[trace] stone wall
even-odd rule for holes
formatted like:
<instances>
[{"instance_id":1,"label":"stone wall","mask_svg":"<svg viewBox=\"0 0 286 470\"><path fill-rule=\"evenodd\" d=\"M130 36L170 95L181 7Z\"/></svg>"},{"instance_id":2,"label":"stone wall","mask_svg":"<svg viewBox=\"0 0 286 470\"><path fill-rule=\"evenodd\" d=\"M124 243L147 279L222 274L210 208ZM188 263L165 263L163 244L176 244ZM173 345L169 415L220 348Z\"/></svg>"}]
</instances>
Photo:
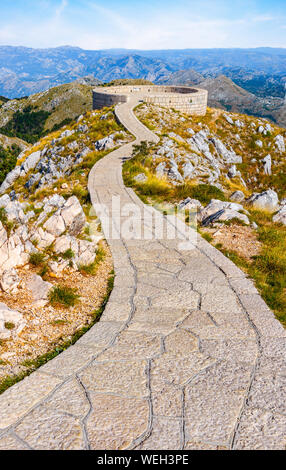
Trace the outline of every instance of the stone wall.
<instances>
[{"instance_id":1,"label":"stone wall","mask_svg":"<svg viewBox=\"0 0 286 470\"><path fill-rule=\"evenodd\" d=\"M115 105L119 103L125 103L135 96L144 102L166 107L169 107L188 114L202 115L206 114L208 91L202 89L187 87L161 86L152 86L144 85L142 86L126 86L110 87L106 88L98 87L93 91L93 108L96 109Z\"/></svg>"}]
</instances>

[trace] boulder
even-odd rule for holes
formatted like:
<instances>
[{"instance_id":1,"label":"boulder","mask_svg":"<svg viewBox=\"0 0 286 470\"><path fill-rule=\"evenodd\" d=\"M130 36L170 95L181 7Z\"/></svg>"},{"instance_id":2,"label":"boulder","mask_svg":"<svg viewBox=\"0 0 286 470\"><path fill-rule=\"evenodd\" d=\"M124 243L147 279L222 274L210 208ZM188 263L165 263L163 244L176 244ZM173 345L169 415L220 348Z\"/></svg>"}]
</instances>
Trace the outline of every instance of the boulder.
<instances>
[{"instance_id":1,"label":"boulder","mask_svg":"<svg viewBox=\"0 0 286 470\"><path fill-rule=\"evenodd\" d=\"M86 222L86 218L80 203L76 196L73 196L68 199L63 207L60 211L62 217L65 225L70 235L78 235L84 227Z\"/></svg>"},{"instance_id":2,"label":"boulder","mask_svg":"<svg viewBox=\"0 0 286 470\"><path fill-rule=\"evenodd\" d=\"M11 201L9 195L5 194L4 195L0 197L0 208L5 208Z\"/></svg>"},{"instance_id":3,"label":"boulder","mask_svg":"<svg viewBox=\"0 0 286 470\"><path fill-rule=\"evenodd\" d=\"M286 204L279 209L279 210L273 217L273 222L280 223L284 225L286 225Z\"/></svg>"},{"instance_id":4,"label":"boulder","mask_svg":"<svg viewBox=\"0 0 286 470\"><path fill-rule=\"evenodd\" d=\"M65 223L63 218L60 214L56 213L49 218L48 219L43 226L44 229L55 237L62 235L65 232L66 228Z\"/></svg>"},{"instance_id":5,"label":"boulder","mask_svg":"<svg viewBox=\"0 0 286 470\"><path fill-rule=\"evenodd\" d=\"M200 209L203 207L201 203L197 200L189 197L179 203L178 205L178 209L186 211L186 210L191 211L195 211Z\"/></svg>"},{"instance_id":6,"label":"boulder","mask_svg":"<svg viewBox=\"0 0 286 470\"><path fill-rule=\"evenodd\" d=\"M77 266L78 267L83 266L87 266L91 264L95 261L96 255L96 245L95 243L84 240L79 240L78 243L78 254L75 258L75 262Z\"/></svg>"},{"instance_id":7,"label":"boulder","mask_svg":"<svg viewBox=\"0 0 286 470\"><path fill-rule=\"evenodd\" d=\"M156 168L156 175L159 177L163 177L166 173L166 164L165 162L161 162Z\"/></svg>"},{"instance_id":8,"label":"boulder","mask_svg":"<svg viewBox=\"0 0 286 470\"><path fill-rule=\"evenodd\" d=\"M114 145L113 135L110 135L95 142L95 150L100 151L108 150L109 149L113 148L115 144Z\"/></svg>"},{"instance_id":9,"label":"boulder","mask_svg":"<svg viewBox=\"0 0 286 470\"><path fill-rule=\"evenodd\" d=\"M21 169L20 176L24 176L31 170L35 168L39 161L41 157L41 153L40 151L36 151L28 156L21 166Z\"/></svg>"},{"instance_id":10,"label":"boulder","mask_svg":"<svg viewBox=\"0 0 286 470\"><path fill-rule=\"evenodd\" d=\"M36 240L37 244L37 248L42 249L44 249L48 247L54 242L55 238L55 236L50 233L46 231L45 232L41 226L40 228L39 228L35 231L31 237L31 241L35 242Z\"/></svg>"},{"instance_id":11,"label":"boulder","mask_svg":"<svg viewBox=\"0 0 286 470\"><path fill-rule=\"evenodd\" d=\"M145 182L147 180L147 176L143 173L141 173L137 175L134 178L134 180L137 182Z\"/></svg>"},{"instance_id":12,"label":"boulder","mask_svg":"<svg viewBox=\"0 0 286 470\"><path fill-rule=\"evenodd\" d=\"M239 212L245 210L241 204L231 202L212 199L210 203L202 210L199 212L198 219L203 225L205 221L210 218L213 218L213 220L220 220L224 221L234 219L232 218L237 218L243 221L244 223L249 224L248 217L244 214L242 214ZM219 215L216 217L214 216Z\"/></svg>"},{"instance_id":13,"label":"boulder","mask_svg":"<svg viewBox=\"0 0 286 470\"><path fill-rule=\"evenodd\" d=\"M64 253L68 250L71 249L76 256L78 253L78 242L76 238L72 236L68 235L62 235L61 237L57 238L54 244L54 252L58 254Z\"/></svg>"},{"instance_id":14,"label":"boulder","mask_svg":"<svg viewBox=\"0 0 286 470\"><path fill-rule=\"evenodd\" d=\"M270 154L268 154L262 161L262 163L264 167L264 173L267 175L271 175L272 173L271 169L272 163L272 159Z\"/></svg>"},{"instance_id":15,"label":"boulder","mask_svg":"<svg viewBox=\"0 0 286 470\"><path fill-rule=\"evenodd\" d=\"M48 295L50 291L53 286L52 284L43 280L40 276L36 274L32 274L29 278L27 282L27 287L31 292L34 300L33 305L37 307L41 307L45 306L48 302Z\"/></svg>"},{"instance_id":16,"label":"boulder","mask_svg":"<svg viewBox=\"0 0 286 470\"><path fill-rule=\"evenodd\" d=\"M0 187L0 194L2 194L17 180L20 175L21 170L20 167L21 166L16 166L12 171L8 173L8 174L3 182Z\"/></svg>"},{"instance_id":17,"label":"boulder","mask_svg":"<svg viewBox=\"0 0 286 470\"><path fill-rule=\"evenodd\" d=\"M7 293L15 293L20 282L20 279L18 275L16 270L13 267L12 269L4 271L0 283L2 290Z\"/></svg>"},{"instance_id":18,"label":"boulder","mask_svg":"<svg viewBox=\"0 0 286 470\"><path fill-rule=\"evenodd\" d=\"M0 339L8 339L12 336L20 334L26 325L26 323L23 317L23 314L15 310L10 309L8 306L3 303L0 303ZM11 325L7 329L8 323Z\"/></svg>"},{"instance_id":19,"label":"boulder","mask_svg":"<svg viewBox=\"0 0 286 470\"><path fill-rule=\"evenodd\" d=\"M61 139L72 136L75 132L74 130L67 130L63 132L62 132L60 136L60 140Z\"/></svg>"},{"instance_id":20,"label":"boulder","mask_svg":"<svg viewBox=\"0 0 286 470\"><path fill-rule=\"evenodd\" d=\"M216 150L219 155L224 161L225 163L230 164L235 164L242 163L242 157L236 154L232 149L228 150L224 144L223 144L218 138L214 137L209 140L214 144Z\"/></svg>"},{"instance_id":21,"label":"boulder","mask_svg":"<svg viewBox=\"0 0 286 470\"><path fill-rule=\"evenodd\" d=\"M277 135L275 138L275 144L277 148L280 153L284 153L285 151L285 144L284 137L281 135Z\"/></svg>"},{"instance_id":22,"label":"boulder","mask_svg":"<svg viewBox=\"0 0 286 470\"><path fill-rule=\"evenodd\" d=\"M238 203L243 201L245 198L244 193L242 191L236 190L238 191L233 192L230 197L230 200L234 202L238 202Z\"/></svg>"},{"instance_id":23,"label":"boulder","mask_svg":"<svg viewBox=\"0 0 286 470\"><path fill-rule=\"evenodd\" d=\"M57 262L55 261L50 261L48 264L50 271L57 276L60 276L63 272L69 265L69 261L67 260L61 260Z\"/></svg>"},{"instance_id":24,"label":"boulder","mask_svg":"<svg viewBox=\"0 0 286 470\"><path fill-rule=\"evenodd\" d=\"M178 169L176 165L174 163L169 170L168 173L168 177L173 180L180 182L183 182L183 178Z\"/></svg>"},{"instance_id":25,"label":"boulder","mask_svg":"<svg viewBox=\"0 0 286 470\"><path fill-rule=\"evenodd\" d=\"M276 212L274 211L277 210L279 201L277 193L275 191L268 189L270 190L265 191L261 193L254 193L251 197L246 200L246 203L250 206L256 209L264 210L272 212Z\"/></svg>"},{"instance_id":26,"label":"boulder","mask_svg":"<svg viewBox=\"0 0 286 470\"><path fill-rule=\"evenodd\" d=\"M188 162L184 164L182 168L183 172L183 177L184 179L191 178L192 175L194 171L194 166L189 162Z\"/></svg>"},{"instance_id":27,"label":"boulder","mask_svg":"<svg viewBox=\"0 0 286 470\"><path fill-rule=\"evenodd\" d=\"M228 123L233 125L234 123L234 122L231 117L226 114L224 114L224 116Z\"/></svg>"},{"instance_id":28,"label":"boulder","mask_svg":"<svg viewBox=\"0 0 286 470\"><path fill-rule=\"evenodd\" d=\"M235 178L237 174L237 172L236 165L232 165L228 171L227 175L228 175L229 178Z\"/></svg>"}]
</instances>

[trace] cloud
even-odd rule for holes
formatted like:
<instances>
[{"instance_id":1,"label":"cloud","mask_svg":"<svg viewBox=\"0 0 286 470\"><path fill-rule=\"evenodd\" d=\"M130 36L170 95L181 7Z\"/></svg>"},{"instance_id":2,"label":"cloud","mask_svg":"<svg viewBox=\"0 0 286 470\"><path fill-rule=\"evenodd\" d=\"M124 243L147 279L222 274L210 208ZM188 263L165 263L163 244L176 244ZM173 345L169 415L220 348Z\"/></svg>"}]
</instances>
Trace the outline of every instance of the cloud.
<instances>
[{"instance_id":1,"label":"cloud","mask_svg":"<svg viewBox=\"0 0 286 470\"><path fill-rule=\"evenodd\" d=\"M141 9L140 13L136 12L136 1L129 8L125 2L112 2L113 7L102 5L100 1L84 0L63 0L59 1L40 0L42 6L35 10L29 9L29 13L16 16L11 14L5 19L0 18L0 44L23 45L34 47L53 47L66 44L77 46L87 49L124 48L141 49L159 49L229 47L255 47L263 45L276 46L285 42L285 36L283 27L285 23L283 18L279 18L267 13L244 16L214 18L207 10L196 14L191 8L183 9L180 0L174 5L167 2L164 8L156 8L158 1L154 0L154 6L148 1L149 8ZM277 36L277 26L281 33Z\"/></svg>"}]
</instances>

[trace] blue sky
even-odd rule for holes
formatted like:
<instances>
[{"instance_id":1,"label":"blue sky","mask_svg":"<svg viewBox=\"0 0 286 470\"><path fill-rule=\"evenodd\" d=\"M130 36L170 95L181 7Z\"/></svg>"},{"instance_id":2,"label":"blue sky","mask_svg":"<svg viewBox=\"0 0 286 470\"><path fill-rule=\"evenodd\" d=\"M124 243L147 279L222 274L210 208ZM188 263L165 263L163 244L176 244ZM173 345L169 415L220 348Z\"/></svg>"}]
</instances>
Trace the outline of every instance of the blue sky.
<instances>
[{"instance_id":1,"label":"blue sky","mask_svg":"<svg viewBox=\"0 0 286 470\"><path fill-rule=\"evenodd\" d=\"M150 49L201 48L224 47L258 47L263 46L286 47L286 0L143 0L95 0L12 0L0 0L0 45L18 45L43 48L64 45L78 46L87 49L126 48Z\"/></svg>"}]
</instances>

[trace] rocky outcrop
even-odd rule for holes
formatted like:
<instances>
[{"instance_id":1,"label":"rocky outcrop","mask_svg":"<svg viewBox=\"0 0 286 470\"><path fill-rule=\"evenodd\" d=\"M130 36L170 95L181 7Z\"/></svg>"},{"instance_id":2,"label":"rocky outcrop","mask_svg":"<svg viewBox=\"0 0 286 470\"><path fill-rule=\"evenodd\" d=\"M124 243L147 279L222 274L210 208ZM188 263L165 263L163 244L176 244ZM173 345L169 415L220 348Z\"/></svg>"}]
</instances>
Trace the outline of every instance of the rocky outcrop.
<instances>
[{"instance_id":1,"label":"rocky outcrop","mask_svg":"<svg viewBox=\"0 0 286 470\"><path fill-rule=\"evenodd\" d=\"M249 220L246 214L240 212L244 212L244 208L241 204L213 199L212 199L210 203L203 209L199 212L198 219L203 225L206 225L206 221L210 216L212 220L221 221L228 221L234 219L238 219L242 222L248 225L250 224ZM214 216L217 215L217 217Z\"/></svg>"},{"instance_id":2,"label":"rocky outcrop","mask_svg":"<svg viewBox=\"0 0 286 470\"><path fill-rule=\"evenodd\" d=\"M59 236L63 234L66 230L72 235L78 235L84 226L86 222L86 218L81 206L78 200L74 195L66 201L64 205L53 214L44 224L43 228L48 232L54 236Z\"/></svg>"}]
</instances>

